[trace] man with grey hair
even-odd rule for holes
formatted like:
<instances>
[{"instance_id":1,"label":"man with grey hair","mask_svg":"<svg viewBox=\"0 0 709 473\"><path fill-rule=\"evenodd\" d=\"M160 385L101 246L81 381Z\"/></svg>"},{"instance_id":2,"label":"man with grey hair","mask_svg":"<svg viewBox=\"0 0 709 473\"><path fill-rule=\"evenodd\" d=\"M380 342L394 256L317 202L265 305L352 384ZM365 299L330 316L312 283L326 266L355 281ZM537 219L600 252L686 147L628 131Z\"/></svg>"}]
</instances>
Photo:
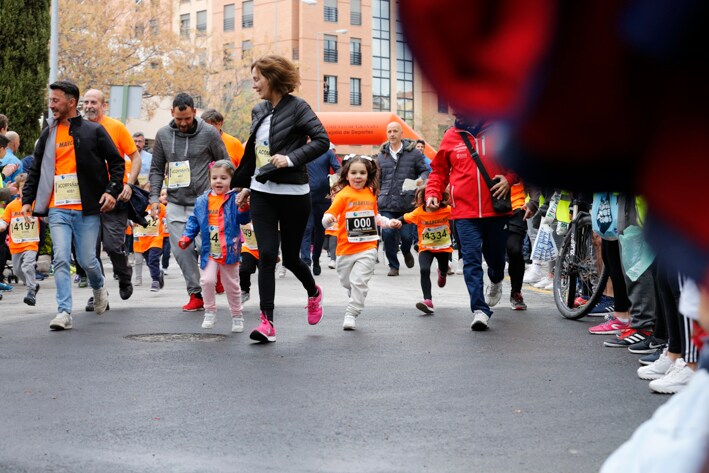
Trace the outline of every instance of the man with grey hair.
<instances>
[{"instance_id":1,"label":"man with grey hair","mask_svg":"<svg viewBox=\"0 0 709 473\"><path fill-rule=\"evenodd\" d=\"M9 142L7 148L5 156L0 162L0 168L12 164L16 165L17 169L3 179L5 185L15 181L16 176L24 172L23 169L22 163L16 155L20 145L20 135L14 131L8 131L5 135Z\"/></svg>"},{"instance_id":2,"label":"man with grey hair","mask_svg":"<svg viewBox=\"0 0 709 473\"><path fill-rule=\"evenodd\" d=\"M140 181L143 182L147 181L152 161L152 154L145 149L146 141L144 133L141 131L136 131L132 136L141 158L141 167L140 171L139 176Z\"/></svg>"}]
</instances>

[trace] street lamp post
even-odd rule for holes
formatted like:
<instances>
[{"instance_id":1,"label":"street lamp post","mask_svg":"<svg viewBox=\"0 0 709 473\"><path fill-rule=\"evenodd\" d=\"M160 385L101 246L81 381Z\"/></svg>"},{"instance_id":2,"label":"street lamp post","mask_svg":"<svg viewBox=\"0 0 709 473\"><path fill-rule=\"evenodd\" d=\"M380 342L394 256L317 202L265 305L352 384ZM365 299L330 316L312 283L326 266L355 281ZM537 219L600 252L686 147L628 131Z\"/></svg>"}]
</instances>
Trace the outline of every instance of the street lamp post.
<instances>
[{"instance_id":1,"label":"street lamp post","mask_svg":"<svg viewBox=\"0 0 709 473\"><path fill-rule=\"evenodd\" d=\"M320 85L321 83L320 68L320 61L321 55L324 62L324 52L322 52L321 43L321 38L323 38L325 34L331 34L333 33L338 35L345 34L349 31L346 29L338 29L332 31L316 32L316 76L317 110L319 112L321 107L322 93L323 93Z\"/></svg>"}]
</instances>

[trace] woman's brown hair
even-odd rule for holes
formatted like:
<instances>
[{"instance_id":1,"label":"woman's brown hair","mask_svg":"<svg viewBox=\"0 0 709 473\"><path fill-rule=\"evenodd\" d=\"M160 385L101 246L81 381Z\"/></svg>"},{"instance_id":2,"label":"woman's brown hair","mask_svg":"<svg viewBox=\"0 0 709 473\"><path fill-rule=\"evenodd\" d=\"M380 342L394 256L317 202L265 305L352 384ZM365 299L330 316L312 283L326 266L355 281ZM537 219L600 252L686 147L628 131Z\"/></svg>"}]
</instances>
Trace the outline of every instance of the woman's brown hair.
<instances>
[{"instance_id":1,"label":"woman's brown hair","mask_svg":"<svg viewBox=\"0 0 709 473\"><path fill-rule=\"evenodd\" d=\"M271 89L283 95L291 93L300 85L300 76L299 71L295 64L283 56L273 55L266 55L254 61L251 66L252 71L255 67L268 82Z\"/></svg>"}]
</instances>

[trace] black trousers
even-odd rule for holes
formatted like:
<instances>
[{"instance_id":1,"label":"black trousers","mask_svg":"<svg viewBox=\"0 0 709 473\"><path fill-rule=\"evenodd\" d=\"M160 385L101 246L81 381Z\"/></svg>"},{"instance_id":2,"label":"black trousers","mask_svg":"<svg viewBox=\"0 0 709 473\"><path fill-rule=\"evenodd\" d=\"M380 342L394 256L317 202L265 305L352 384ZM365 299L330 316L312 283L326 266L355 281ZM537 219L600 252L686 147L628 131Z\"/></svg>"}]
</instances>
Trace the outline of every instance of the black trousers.
<instances>
[{"instance_id":1,"label":"black trousers","mask_svg":"<svg viewBox=\"0 0 709 473\"><path fill-rule=\"evenodd\" d=\"M434 259L438 261L438 268L445 276L447 273L450 253L446 252L433 252L424 250L419 252L420 281L424 299L432 299L432 287L430 277L432 263Z\"/></svg>"},{"instance_id":2,"label":"black trousers","mask_svg":"<svg viewBox=\"0 0 709 473\"><path fill-rule=\"evenodd\" d=\"M249 293L251 286L251 275L255 273L258 265L258 260L250 253L242 251L241 256L241 262L239 270L240 282L240 286L242 293Z\"/></svg>"}]
</instances>

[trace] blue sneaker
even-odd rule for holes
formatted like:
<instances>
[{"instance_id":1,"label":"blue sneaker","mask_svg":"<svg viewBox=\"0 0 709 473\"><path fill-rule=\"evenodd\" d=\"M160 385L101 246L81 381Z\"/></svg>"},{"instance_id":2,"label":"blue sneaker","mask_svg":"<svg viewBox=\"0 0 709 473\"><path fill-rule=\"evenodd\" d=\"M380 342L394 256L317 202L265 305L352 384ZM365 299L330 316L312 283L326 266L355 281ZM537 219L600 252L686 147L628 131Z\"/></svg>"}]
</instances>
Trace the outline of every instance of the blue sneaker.
<instances>
[{"instance_id":1,"label":"blue sneaker","mask_svg":"<svg viewBox=\"0 0 709 473\"><path fill-rule=\"evenodd\" d=\"M10 285L3 282L0 282L0 291L11 291L13 290L13 286Z\"/></svg>"},{"instance_id":2,"label":"blue sneaker","mask_svg":"<svg viewBox=\"0 0 709 473\"><path fill-rule=\"evenodd\" d=\"M608 296L602 295L599 301L591 310L588 315L591 316L604 316L608 314L613 313L615 309L614 306L614 298Z\"/></svg>"}]
</instances>

